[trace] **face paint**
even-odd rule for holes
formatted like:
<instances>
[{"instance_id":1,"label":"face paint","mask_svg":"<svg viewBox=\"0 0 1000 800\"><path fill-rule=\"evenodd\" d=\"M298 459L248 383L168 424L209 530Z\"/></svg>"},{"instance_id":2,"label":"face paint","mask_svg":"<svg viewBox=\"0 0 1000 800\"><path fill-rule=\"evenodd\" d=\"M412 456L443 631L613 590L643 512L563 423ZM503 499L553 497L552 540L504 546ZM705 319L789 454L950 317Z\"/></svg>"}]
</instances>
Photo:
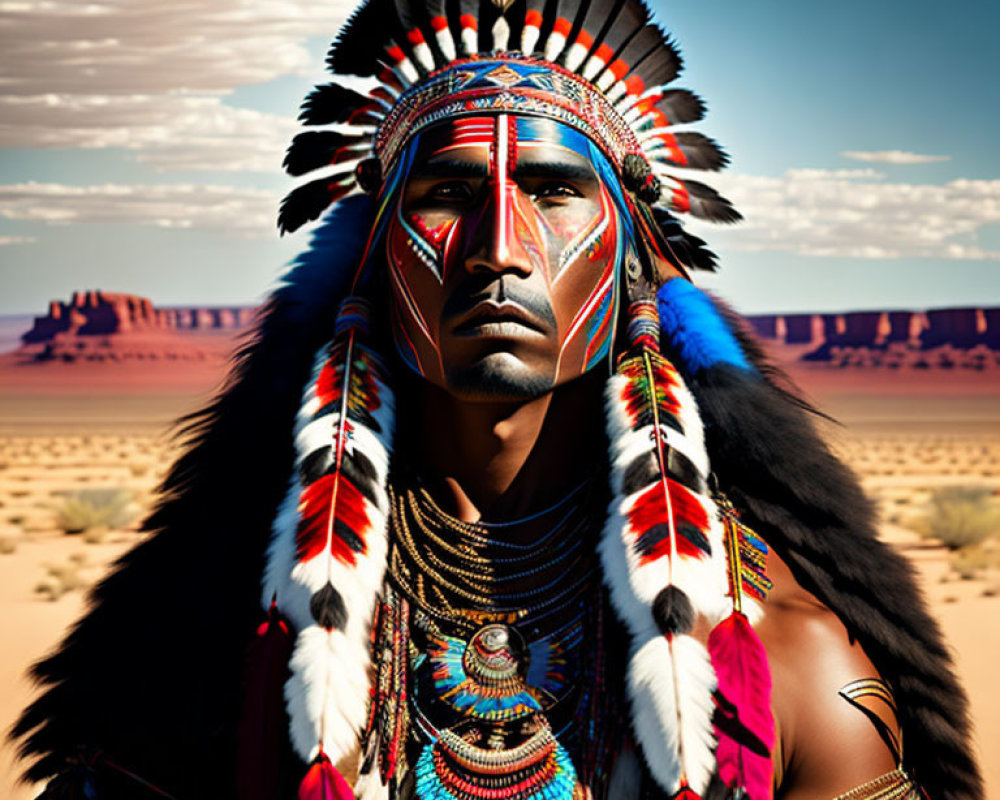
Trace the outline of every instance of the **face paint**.
<instances>
[{"instance_id":1,"label":"face paint","mask_svg":"<svg viewBox=\"0 0 1000 800\"><path fill-rule=\"evenodd\" d=\"M581 375L610 355L617 309L618 275L632 234L626 203L613 168L596 146L579 132L552 119L501 115L453 119L415 136L403 158L407 170L397 197L386 206L386 243L393 312L393 335L400 355L412 369L443 388L469 398L510 399L534 396Z\"/></svg>"}]
</instances>

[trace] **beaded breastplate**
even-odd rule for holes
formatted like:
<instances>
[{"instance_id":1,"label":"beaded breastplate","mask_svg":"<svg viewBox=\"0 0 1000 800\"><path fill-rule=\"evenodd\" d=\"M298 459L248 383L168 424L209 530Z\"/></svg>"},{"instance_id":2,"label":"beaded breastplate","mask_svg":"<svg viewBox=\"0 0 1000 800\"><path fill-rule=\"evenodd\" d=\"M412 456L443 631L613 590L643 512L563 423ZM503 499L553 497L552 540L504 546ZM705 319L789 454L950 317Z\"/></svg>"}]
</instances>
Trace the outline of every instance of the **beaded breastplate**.
<instances>
[{"instance_id":1,"label":"beaded breastplate","mask_svg":"<svg viewBox=\"0 0 1000 800\"><path fill-rule=\"evenodd\" d=\"M579 488L554 506L516 523L493 525L466 524L445 515L421 489L402 492L393 497L390 571L374 642L379 668L369 737L378 736L380 766L385 774L396 774L392 797L471 800L513 798L559 800L603 795L609 760L624 729L617 692L606 689L605 603L596 570L595 542L605 500Z\"/></svg>"}]
</instances>

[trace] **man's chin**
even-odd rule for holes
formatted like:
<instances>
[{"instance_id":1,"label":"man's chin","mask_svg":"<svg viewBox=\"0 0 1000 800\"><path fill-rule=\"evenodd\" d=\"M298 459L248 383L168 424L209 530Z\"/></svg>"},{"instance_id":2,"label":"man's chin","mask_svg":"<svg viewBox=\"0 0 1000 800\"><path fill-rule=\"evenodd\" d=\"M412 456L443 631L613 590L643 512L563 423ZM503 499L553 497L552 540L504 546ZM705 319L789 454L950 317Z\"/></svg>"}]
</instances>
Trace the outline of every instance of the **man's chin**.
<instances>
[{"instance_id":1,"label":"man's chin","mask_svg":"<svg viewBox=\"0 0 1000 800\"><path fill-rule=\"evenodd\" d=\"M553 390L555 377L554 372L531 368L522 361L509 353L500 352L488 355L467 366L450 368L447 372L447 390L459 399L471 402L488 402L527 401L541 396Z\"/></svg>"}]
</instances>

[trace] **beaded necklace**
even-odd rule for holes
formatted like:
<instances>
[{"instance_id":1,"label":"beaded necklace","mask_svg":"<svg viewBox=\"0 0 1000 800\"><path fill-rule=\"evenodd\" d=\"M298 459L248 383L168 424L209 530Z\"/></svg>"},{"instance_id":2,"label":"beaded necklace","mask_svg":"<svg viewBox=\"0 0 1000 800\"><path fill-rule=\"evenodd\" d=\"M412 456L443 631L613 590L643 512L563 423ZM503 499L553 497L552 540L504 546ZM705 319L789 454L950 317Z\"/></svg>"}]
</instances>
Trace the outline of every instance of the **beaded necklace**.
<instances>
[{"instance_id":1,"label":"beaded necklace","mask_svg":"<svg viewBox=\"0 0 1000 800\"><path fill-rule=\"evenodd\" d=\"M608 690L606 603L597 574L596 539L606 499L587 482L545 510L511 523L465 523L444 513L421 486L391 492L389 572L372 640L378 671L366 739L384 777L388 778L392 800L417 797L433 800L571 800L604 796L611 759L618 750L625 725L619 691Z\"/></svg>"}]
</instances>

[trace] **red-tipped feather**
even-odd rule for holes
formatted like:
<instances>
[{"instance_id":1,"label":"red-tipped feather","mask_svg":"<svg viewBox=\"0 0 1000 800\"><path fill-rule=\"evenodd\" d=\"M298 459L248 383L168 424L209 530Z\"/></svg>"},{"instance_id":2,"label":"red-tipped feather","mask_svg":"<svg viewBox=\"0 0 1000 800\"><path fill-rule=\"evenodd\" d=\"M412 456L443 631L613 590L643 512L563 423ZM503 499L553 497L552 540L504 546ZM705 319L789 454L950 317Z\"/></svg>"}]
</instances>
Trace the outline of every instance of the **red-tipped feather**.
<instances>
[{"instance_id":1,"label":"red-tipped feather","mask_svg":"<svg viewBox=\"0 0 1000 800\"><path fill-rule=\"evenodd\" d=\"M277 796L279 764L288 725L284 702L283 689L288 673L288 661L292 651L293 635L278 611L276 602L272 602L267 620L258 628L257 635L249 650L244 679L244 700L238 732L237 781L237 794L240 800L272 800Z\"/></svg>"},{"instance_id":2,"label":"red-tipped feather","mask_svg":"<svg viewBox=\"0 0 1000 800\"><path fill-rule=\"evenodd\" d=\"M355 800L355 796L351 787L343 776L332 764L325 754L320 753L301 782L298 792L298 800Z\"/></svg>"},{"instance_id":3,"label":"red-tipped feather","mask_svg":"<svg viewBox=\"0 0 1000 800\"><path fill-rule=\"evenodd\" d=\"M766 653L760 640L742 613L735 612L713 629L708 639L708 651L717 676L719 692L735 711L735 718L715 727L718 738L717 758L720 778L731 788L742 787L752 800L770 800L772 789L772 758L753 751L765 749L770 753L774 746L775 730L770 705L772 684Z\"/></svg>"}]
</instances>

